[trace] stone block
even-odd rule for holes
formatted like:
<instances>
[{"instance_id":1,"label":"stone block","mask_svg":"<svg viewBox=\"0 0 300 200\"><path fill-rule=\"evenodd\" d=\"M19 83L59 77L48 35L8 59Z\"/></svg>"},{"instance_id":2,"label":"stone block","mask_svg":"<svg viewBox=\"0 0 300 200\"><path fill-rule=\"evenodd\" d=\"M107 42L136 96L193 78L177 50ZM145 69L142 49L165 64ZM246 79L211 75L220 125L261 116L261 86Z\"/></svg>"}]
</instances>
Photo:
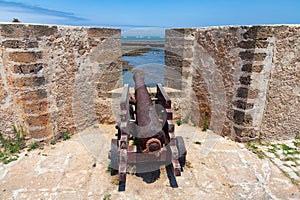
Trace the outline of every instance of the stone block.
<instances>
[{"instance_id":1,"label":"stone block","mask_svg":"<svg viewBox=\"0 0 300 200\"><path fill-rule=\"evenodd\" d=\"M184 28L180 29L181 28L178 28L174 29L167 29L165 30L165 34L166 38L171 38L169 37L176 38L183 38L185 33L185 29Z\"/></svg>"},{"instance_id":2,"label":"stone block","mask_svg":"<svg viewBox=\"0 0 300 200\"><path fill-rule=\"evenodd\" d=\"M252 115L248 114L245 114L243 121L243 125L250 126L252 125L253 119Z\"/></svg>"},{"instance_id":3,"label":"stone block","mask_svg":"<svg viewBox=\"0 0 300 200\"><path fill-rule=\"evenodd\" d=\"M243 35L244 38L247 39L266 40L268 37L272 37L274 34L272 30L272 27L266 26L253 26L251 27L245 27L248 29Z\"/></svg>"},{"instance_id":4,"label":"stone block","mask_svg":"<svg viewBox=\"0 0 300 200\"><path fill-rule=\"evenodd\" d=\"M175 58L173 57L183 59L183 48L176 48L178 49L174 48L166 48L164 54L165 52L165 59L166 57Z\"/></svg>"},{"instance_id":5,"label":"stone block","mask_svg":"<svg viewBox=\"0 0 300 200\"><path fill-rule=\"evenodd\" d=\"M41 127L48 125L49 125L50 119L50 113L45 113L47 114L43 114L38 116L28 116L27 115L26 120L25 120L29 127L38 126L43 126Z\"/></svg>"},{"instance_id":6,"label":"stone block","mask_svg":"<svg viewBox=\"0 0 300 200\"><path fill-rule=\"evenodd\" d=\"M258 97L259 90L258 89L250 88L249 87L248 94L248 98L250 99L254 99Z\"/></svg>"},{"instance_id":7,"label":"stone block","mask_svg":"<svg viewBox=\"0 0 300 200\"><path fill-rule=\"evenodd\" d=\"M257 65L252 67L252 72L260 73L263 69L265 67L262 65Z\"/></svg>"},{"instance_id":8,"label":"stone block","mask_svg":"<svg viewBox=\"0 0 300 200\"><path fill-rule=\"evenodd\" d=\"M247 72L254 72L259 73L263 70L264 66L262 65L255 65L253 66L252 64L248 63L249 64L244 64L242 67L242 71Z\"/></svg>"},{"instance_id":9,"label":"stone block","mask_svg":"<svg viewBox=\"0 0 300 200\"><path fill-rule=\"evenodd\" d=\"M173 67L181 68L183 64L183 59L180 57L165 57L165 65L170 67L175 68Z\"/></svg>"},{"instance_id":10,"label":"stone block","mask_svg":"<svg viewBox=\"0 0 300 200\"><path fill-rule=\"evenodd\" d=\"M248 88L240 87L237 92L237 97L241 98L245 98L246 100L246 98L253 99L257 98L258 96L259 91L256 89L252 88Z\"/></svg>"},{"instance_id":11,"label":"stone block","mask_svg":"<svg viewBox=\"0 0 300 200\"><path fill-rule=\"evenodd\" d=\"M170 47L166 45L165 50L165 56L175 57L182 58L184 57L184 50L183 46L180 46Z\"/></svg>"},{"instance_id":12,"label":"stone block","mask_svg":"<svg viewBox=\"0 0 300 200\"><path fill-rule=\"evenodd\" d=\"M236 97L237 95L237 97L246 99L248 96L248 88L240 87L241 88L238 88L237 93Z\"/></svg>"},{"instance_id":13,"label":"stone block","mask_svg":"<svg viewBox=\"0 0 300 200\"><path fill-rule=\"evenodd\" d=\"M16 88L23 88L34 87L41 86L45 85L46 82L45 77L24 77L20 78L15 78L10 81L12 81L12 85Z\"/></svg>"},{"instance_id":14,"label":"stone block","mask_svg":"<svg viewBox=\"0 0 300 200\"><path fill-rule=\"evenodd\" d=\"M49 112L49 108L50 104L49 101L45 100L46 101L34 102L30 103L28 102L24 102L23 107L25 114L39 114L39 115L43 114L47 112Z\"/></svg>"},{"instance_id":15,"label":"stone block","mask_svg":"<svg viewBox=\"0 0 300 200\"><path fill-rule=\"evenodd\" d=\"M255 40L251 40L247 41L242 41L238 43L238 47L246 49L250 49L255 48Z\"/></svg>"},{"instance_id":16,"label":"stone block","mask_svg":"<svg viewBox=\"0 0 300 200\"><path fill-rule=\"evenodd\" d=\"M7 89L5 89L4 84L3 84L1 76L0 77L0 104L4 103L4 99L7 97L8 93L7 94Z\"/></svg>"},{"instance_id":17,"label":"stone block","mask_svg":"<svg viewBox=\"0 0 300 200\"><path fill-rule=\"evenodd\" d=\"M13 23L15 24L2 24L0 25L1 31L2 36L6 38L23 38L36 37L36 38L45 36L49 36L54 34L58 31L57 26L39 25L31 25L21 24L17 24Z\"/></svg>"},{"instance_id":18,"label":"stone block","mask_svg":"<svg viewBox=\"0 0 300 200\"><path fill-rule=\"evenodd\" d=\"M245 76L241 76L239 80L242 85L250 85L251 83L251 76L249 75Z\"/></svg>"},{"instance_id":19,"label":"stone block","mask_svg":"<svg viewBox=\"0 0 300 200\"><path fill-rule=\"evenodd\" d=\"M242 51L244 52L240 52L240 54L239 54L242 60L247 61L264 61L265 57L266 59L267 54L265 53L255 53L251 51Z\"/></svg>"},{"instance_id":20,"label":"stone block","mask_svg":"<svg viewBox=\"0 0 300 200\"><path fill-rule=\"evenodd\" d=\"M20 101L37 101L47 98L47 93L46 89L37 89L39 90L32 91L28 91L21 94L19 98Z\"/></svg>"},{"instance_id":21,"label":"stone block","mask_svg":"<svg viewBox=\"0 0 300 200\"><path fill-rule=\"evenodd\" d=\"M221 133L222 136L230 136L231 134L231 130L229 122L224 122L223 127Z\"/></svg>"},{"instance_id":22,"label":"stone block","mask_svg":"<svg viewBox=\"0 0 300 200\"><path fill-rule=\"evenodd\" d=\"M37 48L38 46L38 42L34 41L29 41L13 40L6 40L2 42L2 47L9 48Z\"/></svg>"},{"instance_id":23,"label":"stone block","mask_svg":"<svg viewBox=\"0 0 300 200\"><path fill-rule=\"evenodd\" d=\"M166 37L165 41L165 45L166 45L171 48L174 47L179 47L177 46L182 47L183 47L185 41L183 37L176 38L170 37Z\"/></svg>"},{"instance_id":24,"label":"stone block","mask_svg":"<svg viewBox=\"0 0 300 200\"><path fill-rule=\"evenodd\" d=\"M58 31L58 27L56 26L40 25L30 25L29 28L32 31L33 35L31 36L34 36L38 38L42 37L46 37L56 34Z\"/></svg>"},{"instance_id":25,"label":"stone block","mask_svg":"<svg viewBox=\"0 0 300 200\"><path fill-rule=\"evenodd\" d=\"M35 128L35 127L30 129L29 131L29 135L34 139L43 140L51 138L53 135L52 131L51 130L48 126L40 128Z\"/></svg>"},{"instance_id":26,"label":"stone block","mask_svg":"<svg viewBox=\"0 0 300 200\"><path fill-rule=\"evenodd\" d=\"M2 37L7 38L23 38L29 35L27 34L29 33L25 33L28 32L24 29L26 29L26 26L23 24L0 24L1 32Z\"/></svg>"},{"instance_id":27,"label":"stone block","mask_svg":"<svg viewBox=\"0 0 300 200\"><path fill-rule=\"evenodd\" d=\"M243 124L245 113L245 112L237 110L234 110L234 114L233 119L234 122L239 125Z\"/></svg>"},{"instance_id":28,"label":"stone block","mask_svg":"<svg viewBox=\"0 0 300 200\"><path fill-rule=\"evenodd\" d=\"M252 72L252 64L245 64L243 65L241 70L245 72Z\"/></svg>"},{"instance_id":29,"label":"stone block","mask_svg":"<svg viewBox=\"0 0 300 200\"><path fill-rule=\"evenodd\" d=\"M98 39L105 38L114 38L118 39L121 38L121 33L120 29L103 28L88 28L87 31L88 37L91 38L100 38Z\"/></svg>"},{"instance_id":30,"label":"stone block","mask_svg":"<svg viewBox=\"0 0 300 200\"><path fill-rule=\"evenodd\" d=\"M111 103L109 102L105 102L105 101L103 102L96 102L95 105L96 113L98 117L99 123L106 123L110 124L115 123L115 117L112 112L111 107Z\"/></svg>"},{"instance_id":31,"label":"stone block","mask_svg":"<svg viewBox=\"0 0 300 200\"><path fill-rule=\"evenodd\" d=\"M252 138L252 140L258 138L259 134L259 132L253 129L255 128L251 127L246 127L238 126L234 125L234 132L237 137L237 141L240 142L247 142L251 140Z\"/></svg>"},{"instance_id":32,"label":"stone block","mask_svg":"<svg viewBox=\"0 0 300 200\"><path fill-rule=\"evenodd\" d=\"M185 60L182 61L182 66L186 68L192 67L191 66L191 61Z\"/></svg>"},{"instance_id":33,"label":"stone block","mask_svg":"<svg viewBox=\"0 0 300 200\"><path fill-rule=\"evenodd\" d=\"M262 40L250 40L246 41L242 41L238 43L238 47L245 49L263 48L267 48L269 44L269 42Z\"/></svg>"},{"instance_id":34,"label":"stone block","mask_svg":"<svg viewBox=\"0 0 300 200\"><path fill-rule=\"evenodd\" d=\"M89 38L88 40L89 44L89 46L94 47L96 47L101 44L101 39L100 41L93 38Z\"/></svg>"},{"instance_id":35,"label":"stone block","mask_svg":"<svg viewBox=\"0 0 300 200\"><path fill-rule=\"evenodd\" d=\"M10 52L9 55L10 59L15 62L26 63L36 62L37 60L42 59L42 52Z\"/></svg>"},{"instance_id":36,"label":"stone block","mask_svg":"<svg viewBox=\"0 0 300 200\"><path fill-rule=\"evenodd\" d=\"M193 49L191 48L188 48L184 49L183 53L183 57L184 59L188 58L192 58L193 56Z\"/></svg>"},{"instance_id":37,"label":"stone block","mask_svg":"<svg viewBox=\"0 0 300 200\"><path fill-rule=\"evenodd\" d=\"M228 109L226 115L229 120L233 121L234 117L234 109Z\"/></svg>"},{"instance_id":38,"label":"stone block","mask_svg":"<svg viewBox=\"0 0 300 200\"><path fill-rule=\"evenodd\" d=\"M255 106L254 105L253 103L248 103L244 101L240 100L236 100L238 101L233 102L233 105L237 108L245 110L250 109L251 109Z\"/></svg>"},{"instance_id":39,"label":"stone block","mask_svg":"<svg viewBox=\"0 0 300 200\"><path fill-rule=\"evenodd\" d=\"M255 47L258 48L267 48L269 44L269 42L268 41L260 40L256 40L255 43Z\"/></svg>"},{"instance_id":40,"label":"stone block","mask_svg":"<svg viewBox=\"0 0 300 200\"><path fill-rule=\"evenodd\" d=\"M44 64L42 63L37 63L33 64L29 64L13 65L12 67L12 71L13 73L24 74L36 74L41 71L44 67Z\"/></svg>"},{"instance_id":41,"label":"stone block","mask_svg":"<svg viewBox=\"0 0 300 200\"><path fill-rule=\"evenodd\" d=\"M109 50L101 51L97 54L94 54L91 58L91 59L93 62L109 64L113 62L114 61L118 60L121 55L119 51L115 50L111 49L113 50Z\"/></svg>"},{"instance_id":42,"label":"stone block","mask_svg":"<svg viewBox=\"0 0 300 200\"><path fill-rule=\"evenodd\" d=\"M117 61L112 61L111 63L105 64L99 64L98 67L99 72L107 74L110 73L121 73L122 67L122 63Z\"/></svg>"}]
</instances>

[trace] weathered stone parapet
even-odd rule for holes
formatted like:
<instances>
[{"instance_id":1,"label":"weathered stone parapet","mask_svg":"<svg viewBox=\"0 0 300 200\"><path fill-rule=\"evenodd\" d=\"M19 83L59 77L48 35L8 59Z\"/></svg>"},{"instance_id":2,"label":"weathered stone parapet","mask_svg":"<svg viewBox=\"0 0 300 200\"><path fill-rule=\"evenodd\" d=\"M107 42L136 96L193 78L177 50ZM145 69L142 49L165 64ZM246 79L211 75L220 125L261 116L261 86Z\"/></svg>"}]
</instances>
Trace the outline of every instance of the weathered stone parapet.
<instances>
[{"instance_id":1,"label":"weathered stone parapet","mask_svg":"<svg viewBox=\"0 0 300 200\"><path fill-rule=\"evenodd\" d=\"M120 29L39 25L17 24L0 24L0 41L1 47L0 68L0 110L1 114L0 131L5 134L10 134L12 124L23 124L31 138L40 141L59 137L66 132L74 133L100 121L105 122L104 118L114 121L110 107L105 107L100 112L96 109L104 98L99 93L106 93L121 80L121 54ZM100 81L110 84L99 88L97 82ZM109 74L113 73L113 79Z\"/></svg>"},{"instance_id":2,"label":"weathered stone parapet","mask_svg":"<svg viewBox=\"0 0 300 200\"><path fill-rule=\"evenodd\" d=\"M299 33L300 26L275 25L271 26L236 26L210 27L194 29L167 29L166 34L166 65L172 70L178 71L181 76L167 86L181 89L185 95L182 107L183 116L188 115L197 120L200 127L208 117L210 128L219 134L228 136L237 141L247 141L259 138L273 139L288 138L294 137L295 133L300 130L299 123L300 118L295 115L299 101L299 58ZM195 94L197 105L195 105L195 98L190 94Z\"/></svg>"}]
</instances>

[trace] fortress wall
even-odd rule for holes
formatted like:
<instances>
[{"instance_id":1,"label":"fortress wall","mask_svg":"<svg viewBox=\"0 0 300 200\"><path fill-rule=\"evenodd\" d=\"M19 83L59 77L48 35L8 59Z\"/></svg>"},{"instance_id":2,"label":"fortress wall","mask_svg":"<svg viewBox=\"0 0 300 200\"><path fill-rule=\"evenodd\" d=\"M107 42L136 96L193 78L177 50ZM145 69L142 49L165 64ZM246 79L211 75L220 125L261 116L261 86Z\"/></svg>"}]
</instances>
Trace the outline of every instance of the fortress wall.
<instances>
[{"instance_id":1,"label":"fortress wall","mask_svg":"<svg viewBox=\"0 0 300 200\"><path fill-rule=\"evenodd\" d=\"M299 55L300 41L299 32L300 26L286 25L275 25L271 26L232 26L186 29L166 29L166 75L165 80L171 80L176 77L167 71L176 72L178 78L174 82L168 81L166 86L178 89L182 91L181 117L189 117L192 123L201 125L206 124L218 134L228 136L237 141L247 141L258 138L273 139L293 138L300 129L299 117L297 116L299 103L299 78L300 74L299 65Z\"/></svg>"},{"instance_id":2,"label":"fortress wall","mask_svg":"<svg viewBox=\"0 0 300 200\"><path fill-rule=\"evenodd\" d=\"M115 120L111 113L110 102L107 98L108 92L121 84L121 52L120 29L55 26L11 23L13 24L0 24L0 43L1 47L0 66L0 132L7 135L12 134L12 124L22 124L28 133L28 137L40 141L59 137L66 132L74 133L99 122L111 122Z\"/></svg>"},{"instance_id":3,"label":"fortress wall","mask_svg":"<svg viewBox=\"0 0 300 200\"><path fill-rule=\"evenodd\" d=\"M233 26L178 29L167 29L165 47L165 86L181 90L180 101L176 101L176 106L180 108L181 112L179 117L201 127L207 125L218 134L228 136L237 141L247 141L258 138L273 139L282 139L293 138L296 132L300 130L299 106L300 96L300 63L299 59L300 37L300 26L286 25L274 25L270 26ZM28 133L28 137L40 141L59 137L66 132L75 133L97 123L115 123L115 118L112 111L115 105L112 100L110 91L122 85L121 46L120 29L59 26L8 23L0 25L0 43L1 47L0 66L0 131L6 135L12 134L12 124L22 124Z\"/></svg>"}]
</instances>

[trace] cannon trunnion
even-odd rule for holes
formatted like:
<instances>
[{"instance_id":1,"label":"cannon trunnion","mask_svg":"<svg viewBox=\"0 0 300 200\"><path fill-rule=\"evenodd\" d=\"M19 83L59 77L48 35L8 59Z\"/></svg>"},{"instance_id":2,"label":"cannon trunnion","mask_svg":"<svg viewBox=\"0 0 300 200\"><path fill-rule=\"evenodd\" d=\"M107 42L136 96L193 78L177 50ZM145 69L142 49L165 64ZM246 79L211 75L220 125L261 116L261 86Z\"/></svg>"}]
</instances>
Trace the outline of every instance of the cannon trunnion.
<instances>
[{"instance_id":1,"label":"cannon trunnion","mask_svg":"<svg viewBox=\"0 0 300 200\"><path fill-rule=\"evenodd\" d=\"M131 165L136 167L137 173L151 173L154 171L159 170L160 166L165 165L170 183L171 187L178 187L175 176L180 176L185 164L186 150L183 138L179 136L176 137L174 131L174 125L172 118L171 101L161 84L157 84L156 88L157 90L154 101L152 101L145 84L142 72L135 72L134 76L135 86L135 93L134 97L129 92L129 87L127 83L124 87L120 103L120 119L116 126L117 130L116 139L112 139L109 157L111 161L110 165L111 173L119 175L119 191L125 191L126 181L127 167Z\"/></svg>"}]
</instances>

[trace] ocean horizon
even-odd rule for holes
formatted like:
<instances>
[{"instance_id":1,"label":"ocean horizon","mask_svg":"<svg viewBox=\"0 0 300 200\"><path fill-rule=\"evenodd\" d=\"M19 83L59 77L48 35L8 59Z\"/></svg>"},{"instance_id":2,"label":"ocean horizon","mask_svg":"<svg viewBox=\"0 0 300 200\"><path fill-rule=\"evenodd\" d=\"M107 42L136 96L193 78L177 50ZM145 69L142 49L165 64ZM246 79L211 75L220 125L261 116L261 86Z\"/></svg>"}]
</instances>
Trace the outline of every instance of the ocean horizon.
<instances>
[{"instance_id":1,"label":"ocean horizon","mask_svg":"<svg viewBox=\"0 0 300 200\"><path fill-rule=\"evenodd\" d=\"M165 37L163 36L140 36L136 35L138 36L121 36L121 40L124 41L165 41Z\"/></svg>"}]
</instances>

